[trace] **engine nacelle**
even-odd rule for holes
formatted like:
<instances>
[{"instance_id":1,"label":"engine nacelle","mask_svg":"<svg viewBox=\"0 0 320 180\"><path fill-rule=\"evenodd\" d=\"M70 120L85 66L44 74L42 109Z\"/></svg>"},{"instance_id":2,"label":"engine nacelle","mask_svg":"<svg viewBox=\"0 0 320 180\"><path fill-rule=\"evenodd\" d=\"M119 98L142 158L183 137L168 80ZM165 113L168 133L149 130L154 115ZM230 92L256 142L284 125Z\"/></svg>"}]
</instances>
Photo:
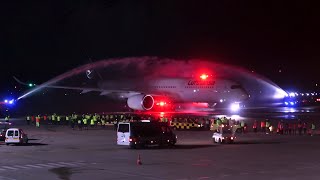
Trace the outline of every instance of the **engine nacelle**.
<instances>
[{"instance_id":1,"label":"engine nacelle","mask_svg":"<svg viewBox=\"0 0 320 180\"><path fill-rule=\"evenodd\" d=\"M136 110L149 110L153 108L154 104L154 98L150 95L146 95L140 94L128 98L127 103L130 108Z\"/></svg>"}]
</instances>

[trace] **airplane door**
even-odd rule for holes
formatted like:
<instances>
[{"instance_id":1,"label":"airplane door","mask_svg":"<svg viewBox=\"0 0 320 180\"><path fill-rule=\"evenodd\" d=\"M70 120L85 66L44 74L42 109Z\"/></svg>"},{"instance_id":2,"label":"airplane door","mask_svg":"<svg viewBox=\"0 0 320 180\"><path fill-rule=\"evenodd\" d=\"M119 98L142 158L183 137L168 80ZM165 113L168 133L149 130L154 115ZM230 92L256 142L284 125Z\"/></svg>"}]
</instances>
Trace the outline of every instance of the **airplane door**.
<instances>
[{"instance_id":1,"label":"airplane door","mask_svg":"<svg viewBox=\"0 0 320 180\"><path fill-rule=\"evenodd\" d=\"M120 123L118 124L117 135L117 144L120 145L129 145L130 141L129 143L130 133L130 123Z\"/></svg>"}]
</instances>

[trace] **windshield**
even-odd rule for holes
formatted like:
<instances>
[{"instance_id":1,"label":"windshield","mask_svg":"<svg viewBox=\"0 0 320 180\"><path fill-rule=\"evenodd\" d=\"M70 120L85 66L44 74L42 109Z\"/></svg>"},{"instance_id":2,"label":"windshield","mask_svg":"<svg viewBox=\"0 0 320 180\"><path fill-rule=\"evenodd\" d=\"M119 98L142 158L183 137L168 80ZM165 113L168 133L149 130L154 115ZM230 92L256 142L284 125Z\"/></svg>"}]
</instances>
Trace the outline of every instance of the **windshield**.
<instances>
[{"instance_id":1,"label":"windshield","mask_svg":"<svg viewBox=\"0 0 320 180\"><path fill-rule=\"evenodd\" d=\"M138 125L133 125L132 128L132 135L134 136L151 137L158 136L162 133L161 130L160 126L148 124L136 124Z\"/></svg>"},{"instance_id":2,"label":"windshield","mask_svg":"<svg viewBox=\"0 0 320 180\"><path fill-rule=\"evenodd\" d=\"M232 134L232 130L230 129L224 129L223 132L223 134Z\"/></svg>"}]
</instances>

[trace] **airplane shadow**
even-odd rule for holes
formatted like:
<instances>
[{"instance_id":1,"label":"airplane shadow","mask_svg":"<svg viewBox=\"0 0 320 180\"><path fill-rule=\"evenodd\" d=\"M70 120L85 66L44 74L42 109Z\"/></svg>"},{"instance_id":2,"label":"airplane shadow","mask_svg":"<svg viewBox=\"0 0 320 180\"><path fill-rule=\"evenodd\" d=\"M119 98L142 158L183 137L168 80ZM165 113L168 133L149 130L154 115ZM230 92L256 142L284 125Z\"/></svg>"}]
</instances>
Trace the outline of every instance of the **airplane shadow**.
<instances>
[{"instance_id":1,"label":"airplane shadow","mask_svg":"<svg viewBox=\"0 0 320 180\"><path fill-rule=\"evenodd\" d=\"M47 145L49 144L41 143L28 143L21 146L42 146Z\"/></svg>"},{"instance_id":2,"label":"airplane shadow","mask_svg":"<svg viewBox=\"0 0 320 180\"><path fill-rule=\"evenodd\" d=\"M281 144L285 142L275 141L240 141L232 143L232 145L242 145L257 144Z\"/></svg>"},{"instance_id":3,"label":"airplane shadow","mask_svg":"<svg viewBox=\"0 0 320 180\"><path fill-rule=\"evenodd\" d=\"M216 147L216 146L212 144L213 145L182 145L168 146L158 147L160 146L155 146L149 147L149 146L138 148L136 149L139 150L150 150L167 149L173 150L190 149L196 149L205 148L212 147Z\"/></svg>"}]
</instances>

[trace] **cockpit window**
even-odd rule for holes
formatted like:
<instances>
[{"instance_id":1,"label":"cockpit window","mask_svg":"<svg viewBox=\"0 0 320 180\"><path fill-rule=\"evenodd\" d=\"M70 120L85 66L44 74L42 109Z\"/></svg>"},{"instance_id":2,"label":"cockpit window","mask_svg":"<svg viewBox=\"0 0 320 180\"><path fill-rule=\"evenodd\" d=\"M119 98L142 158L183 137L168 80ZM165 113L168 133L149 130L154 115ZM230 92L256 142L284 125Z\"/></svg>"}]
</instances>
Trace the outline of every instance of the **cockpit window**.
<instances>
[{"instance_id":1,"label":"cockpit window","mask_svg":"<svg viewBox=\"0 0 320 180\"><path fill-rule=\"evenodd\" d=\"M233 85L229 88L234 89L241 89L243 87L240 85Z\"/></svg>"}]
</instances>

